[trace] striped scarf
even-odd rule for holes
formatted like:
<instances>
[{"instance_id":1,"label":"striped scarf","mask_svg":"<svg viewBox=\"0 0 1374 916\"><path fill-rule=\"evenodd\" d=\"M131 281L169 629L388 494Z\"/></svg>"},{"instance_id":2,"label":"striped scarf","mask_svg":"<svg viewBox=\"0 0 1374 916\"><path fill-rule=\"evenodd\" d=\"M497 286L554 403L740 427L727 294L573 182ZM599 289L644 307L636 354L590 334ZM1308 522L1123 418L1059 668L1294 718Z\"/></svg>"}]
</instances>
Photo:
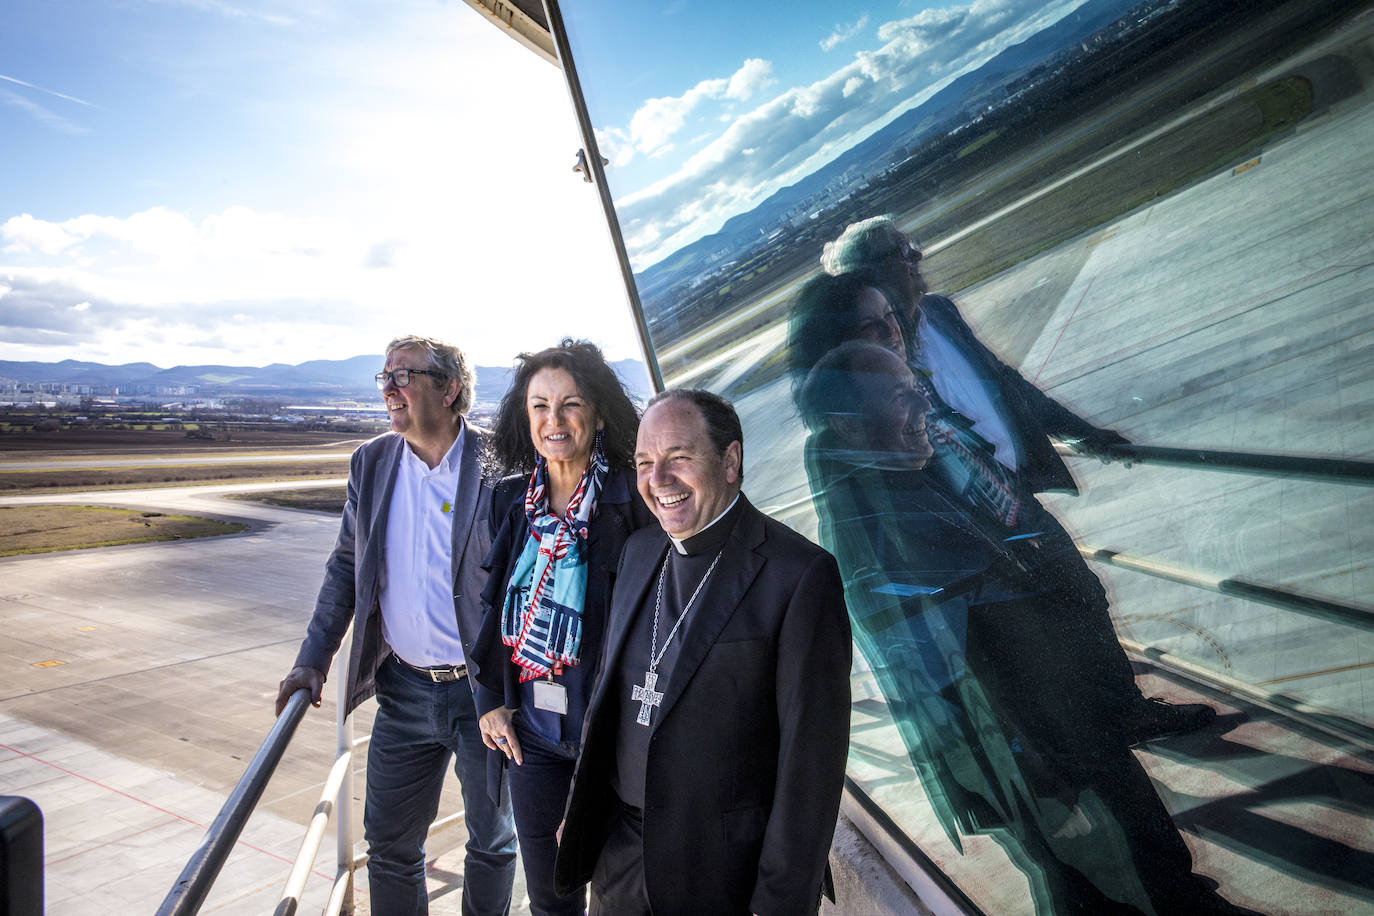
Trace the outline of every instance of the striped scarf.
<instances>
[{"instance_id":1,"label":"striped scarf","mask_svg":"<svg viewBox=\"0 0 1374 916\"><path fill-rule=\"evenodd\" d=\"M926 419L928 438L935 450L935 458L927 469L942 480L947 488L989 514L1007 528L1015 528L1025 508L1014 474L995 457L993 447L973 430L974 424L945 403L924 371L916 375L918 385L933 406Z\"/></svg>"},{"instance_id":2,"label":"striped scarf","mask_svg":"<svg viewBox=\"0 0 1374 916\"><path fill-rule=\"evenodd\" d=\"M505 644L513 648L512 661L521 668L520 681L527 681L547 674L555 664L574 666L579 662L587 573L585 546L589 526L608 467L598 439L588 465L562 517L550 512L548 501L548 477L545 459L539 456L525 495L525 512L530 534L512 572L502 611L502 637Z\"/></svg>"}]
</instances>

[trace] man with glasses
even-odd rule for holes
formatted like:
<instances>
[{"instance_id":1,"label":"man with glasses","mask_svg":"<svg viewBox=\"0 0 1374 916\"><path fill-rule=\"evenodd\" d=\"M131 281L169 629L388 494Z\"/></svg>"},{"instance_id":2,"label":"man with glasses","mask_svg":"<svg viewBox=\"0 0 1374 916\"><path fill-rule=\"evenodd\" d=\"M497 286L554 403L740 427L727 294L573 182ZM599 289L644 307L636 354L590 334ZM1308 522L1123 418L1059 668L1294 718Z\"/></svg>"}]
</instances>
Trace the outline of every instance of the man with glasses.
<instances>
[{"instance_id":1,"label":"man with glasses","mask_svg":"<svg viewBox=\"0 0 1374 916\"><path fill-rule=\"evenodd\" d=\"M483 482L484 433L463 421L473 397L473 374L458 348L429 338L406 336L388 344L384 371L375 376L387 407L391 431L365 443L353 454L341 527L296 664L280 685L276 703L278 715L292 694L305 687L318 707L326 674L350 622L355 628L347 673L348 711L375 693L378 703L368 755L364 829L369 848L369 889L373 916L427 913L424 842L436 813L449 754L461 785L468 836L463 879L463 914L504 914L509 910L516 860L513 819L505 786L498 806L486 788L487 750L482 742L465 663L481 621L480 593L486 577L481 565L491 543L486 520L491 491Z\"/></svg>"}]
</instances>

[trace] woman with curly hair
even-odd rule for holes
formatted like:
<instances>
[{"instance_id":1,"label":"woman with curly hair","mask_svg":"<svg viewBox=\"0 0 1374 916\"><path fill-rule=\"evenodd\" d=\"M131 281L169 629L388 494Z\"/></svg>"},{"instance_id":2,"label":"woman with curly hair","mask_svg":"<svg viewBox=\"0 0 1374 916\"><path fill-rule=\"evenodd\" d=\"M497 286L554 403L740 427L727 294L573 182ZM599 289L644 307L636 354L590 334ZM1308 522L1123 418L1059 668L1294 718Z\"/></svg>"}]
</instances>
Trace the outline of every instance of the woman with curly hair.
<instances>
[{"instance_id":1,"label":"woman with curly hair","mask_svg":"<svg viewBox=\"0 0 1374 916\"><path fill-rule=\"evenodd\" d=\"M585 912L585 890L561 897L553 889L556 836L577 757L583 718L597 671L618 558L629 533L654 521L636 490L632 462L638 424L637 411L596 345L565 338L559 346L518 356L515 377L497 412L489 463L511 474L496 484L490 519L493 535L489 580L483 598L488 610L471 659L478 685L476 699L484 742L505 755L515 818L532 911L536 915Z\"/></svg>"}]
</instances>

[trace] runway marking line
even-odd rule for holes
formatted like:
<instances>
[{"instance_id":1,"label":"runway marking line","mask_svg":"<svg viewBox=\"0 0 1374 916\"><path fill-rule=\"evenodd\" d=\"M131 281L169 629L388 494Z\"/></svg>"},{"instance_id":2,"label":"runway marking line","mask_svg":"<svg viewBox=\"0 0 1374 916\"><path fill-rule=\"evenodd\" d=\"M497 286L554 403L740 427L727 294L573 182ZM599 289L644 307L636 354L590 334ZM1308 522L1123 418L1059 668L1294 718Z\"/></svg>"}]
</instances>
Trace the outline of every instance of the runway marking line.
<instances>
[{"instance_id":1,"label":"runway marking line","mask_svg":"<svg viewBox=\"0 0 1374 916\"><path fill-rule=\"evenodd\" d=\"M31 663L32 666L38 668L46 668L58 666L66 664L65 660L51 659L43 661Z\"/></svg>"},{"instance_id":2,"label":"runway marking line","mask_svg":"<svg viewBox=\"0 0 1374 916\"><path fill-rule=\"evenodd\" d=\"M116 844L141 834L177 823L177 819L173 818L132 832L70 853L59 858L45 860L45 866L51 866L110 845Z\"/></svg>"},{"instance_id":3,"label":"runway marking line","mask_svg":"<svg viewBox=\"0 0 1374 916\"><path fill-rule=\"evenodd\" d=\"M29 759L65 774L89 783L178 820L183 821L204 830L208 829L204 824L87 776L7 745L0 744L0 749ZM292 866L295 861L278 854L249 843L244 842L240 839L236 841L235 845L257 852ZM333 882L334 877L314 869L310 872L327 881Z\"/></svg>"},{"instance_id":4,"label":"runway marking line","mask_svg":"<svg viewBox=\"0 0 1374 916\"><path fill-rule=\"evenodd\" d=\"M1096 280L1096 275L1090 279L1088 284L1073 310L1066 320L1037 373L1031 380L1031 384L1036 384L1047 366L1049 361L1076 314Z\"/></svg>"}]
</instances>

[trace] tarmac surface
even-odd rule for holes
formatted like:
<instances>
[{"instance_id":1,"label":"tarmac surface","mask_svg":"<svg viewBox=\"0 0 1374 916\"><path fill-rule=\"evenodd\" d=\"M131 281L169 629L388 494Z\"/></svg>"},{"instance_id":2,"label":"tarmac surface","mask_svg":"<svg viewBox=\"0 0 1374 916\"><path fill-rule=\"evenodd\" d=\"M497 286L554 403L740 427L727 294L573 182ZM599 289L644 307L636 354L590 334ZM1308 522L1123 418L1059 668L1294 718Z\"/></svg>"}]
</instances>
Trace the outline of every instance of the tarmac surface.
<instances>
[{"instance_id":1,"label":"tarmac surface","mask_svg":"<svg viewBox=\"0 0 1374 916\"><path fill-rule=\"evenodd\" d=\"M337 529L337 517L224 498L223 494L282 488L278 483L73 493L0 499L0 504L71 503L129 506L240 521L252 527L241 535L0 559L0 792L32 798L44 811L47 911L56 915L155 911L273 723L272 705L277 683L293 662ZM202 913L257 914L273 910L334 757L335 710L332 680L320 710L309 710ZM433 913L458 913L463 833L461 818L431 835ZM335 872L332 830L308 882L302 910L322 908ZM360 835L365 746L354 759L354 830ZM456 780L450 778L439 815L462 813ZM355 735L370 731L372 702L356 714ZM359 872L359 911L366 913L366 870ZM337 486L343 479L326 479L304 485Z\"/></svg>"}]
</instances>

